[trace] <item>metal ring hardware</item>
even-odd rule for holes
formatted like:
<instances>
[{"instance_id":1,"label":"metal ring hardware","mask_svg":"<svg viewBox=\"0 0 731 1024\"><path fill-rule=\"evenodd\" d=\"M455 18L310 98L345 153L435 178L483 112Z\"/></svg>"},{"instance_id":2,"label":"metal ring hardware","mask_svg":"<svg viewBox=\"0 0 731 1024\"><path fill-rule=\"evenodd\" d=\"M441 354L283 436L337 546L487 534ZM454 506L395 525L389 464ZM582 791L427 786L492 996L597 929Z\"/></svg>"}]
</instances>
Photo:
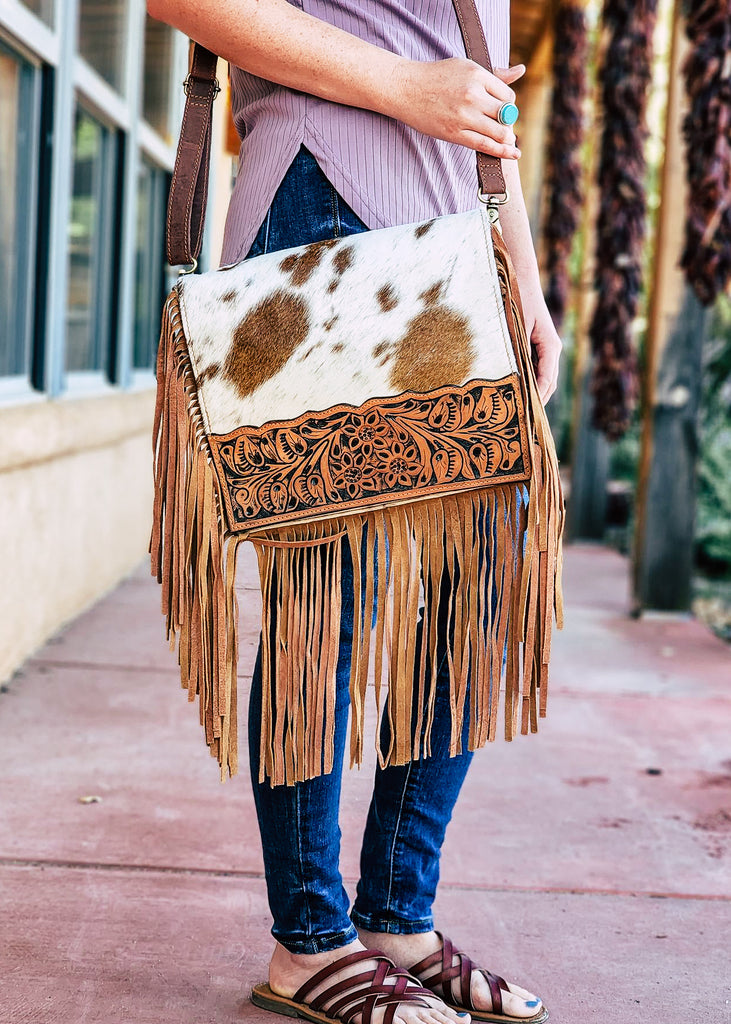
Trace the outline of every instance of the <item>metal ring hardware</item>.
<instances>
[{"instance_id":1,"label":"metal ring hardware","mask_svg":"<svg viewBox=\"0 0 731 1024\"><path fill-rule=\"evenodd\" d=\"M482 203L489 206L503 205L509 201L509 193L507 190L503 193L484 193L480 187L478 187L478 200Z\"/></svg>"},{"instance_id":2,"label":"metal ring hardware","mask_svg":"<svg viewBox=\"0 0 731 1024\"><path fill-rule=\"evenodd\" d=\"M196 80L206 83L210 83L210 80L205 78L200 78L189 73L183 81L183 90L186 96L189 94L191 83ZM213 81L214 94L214 98L220 93L221 89L218 79L216 77Z\"/></svg>"}]
</instances>

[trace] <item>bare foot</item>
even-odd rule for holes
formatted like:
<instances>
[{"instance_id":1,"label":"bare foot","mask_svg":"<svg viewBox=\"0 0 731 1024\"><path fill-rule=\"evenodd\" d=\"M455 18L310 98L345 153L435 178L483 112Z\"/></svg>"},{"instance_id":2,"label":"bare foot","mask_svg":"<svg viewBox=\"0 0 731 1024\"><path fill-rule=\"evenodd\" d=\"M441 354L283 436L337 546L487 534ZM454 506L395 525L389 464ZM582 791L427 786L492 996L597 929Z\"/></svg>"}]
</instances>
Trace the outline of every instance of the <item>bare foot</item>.
<instances>
[{"instance_id":1,"label":"bare foot","mask_svg":"<svg viewBox=\"0 0 731 1024\"><path fill-rule=\"evenodd\" d=\"M359 929L360 938L370 948L379 948L400 967L409 970L421 960L442 948L441 939L435 931L425 933L409 934L374 933ZM542 1010L542 1002L530 992L514 984L509 984L509 992L502 992L502 1014L520 1019L535 1016ZM492 1010L492 999L489 986L484 976L477 971L473 971L471 978L471 995L474 1008L488 1012ZM430 988L430 980L428 976L420 980L425 987ZM432 973L437 974L441 971L441 965L437 964Z\"/></svg>"},{"instance_id":2,"label":"bare foot","mask_svg":"<svg viewBox=\"0 0 731 1024\"><path fill-rule=\"evenodd\" d=\"M277 994L290 998L321 969L352 953L368 948L359 939L347 945L324 953L308 955L293 954L277 942L269 967L269 987ZM461 1015L450 1009L436 995L429 999L429 1007L405 1001L397 1006L393 1021L402 1024L470 1024L469 1014ZM342 969L342 975L332 975L320 986L308 994L307 998L309 1003L321 992L349 976L362 973L372 965L366 960ZM386 1009L375 1007L371 1018L372 1024L381 1024ZM358 1024L360 1017L356 1017L354 1024Z\"/></svg>"}]
</instances>

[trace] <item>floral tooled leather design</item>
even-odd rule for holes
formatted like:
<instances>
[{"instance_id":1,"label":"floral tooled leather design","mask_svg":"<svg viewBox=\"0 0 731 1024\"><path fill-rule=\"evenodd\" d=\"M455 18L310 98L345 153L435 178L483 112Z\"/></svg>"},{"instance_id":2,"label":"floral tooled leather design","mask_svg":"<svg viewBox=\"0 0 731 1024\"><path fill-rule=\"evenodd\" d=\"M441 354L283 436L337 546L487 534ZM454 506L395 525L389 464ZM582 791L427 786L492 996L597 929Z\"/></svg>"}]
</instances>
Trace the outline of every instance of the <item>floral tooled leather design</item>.
<instances>
[{"instance_id":1,"label":"floral tooled leather design","mask_svg":"<svg viewBox=\"0 0 731 1024\"><path fill-rule=\"evenodd\" d=\"M287 521L335 515L352 507L377 506L424 496L528 479L530 471L518 379L513 375L496 382L471 382L461 388L447 387L425 394L405 393L395 398L370 400L358 408L343 405L320 413L309 413L293 421L267 424L260 428L242 427L227 435L212 435L209 439L220 477L225 481L225 495L230 529L235 532L273 525L286 514Z\"/></svg>"}]
</instances>

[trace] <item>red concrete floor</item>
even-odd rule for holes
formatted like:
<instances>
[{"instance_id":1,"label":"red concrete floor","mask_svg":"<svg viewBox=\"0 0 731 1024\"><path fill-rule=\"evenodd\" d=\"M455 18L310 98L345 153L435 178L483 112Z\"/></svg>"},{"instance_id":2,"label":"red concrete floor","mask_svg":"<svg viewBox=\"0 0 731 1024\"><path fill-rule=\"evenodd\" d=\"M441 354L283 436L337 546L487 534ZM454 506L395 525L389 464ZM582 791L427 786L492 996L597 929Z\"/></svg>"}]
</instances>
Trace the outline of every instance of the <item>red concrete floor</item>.
<instances>
[{"instance_id":1,"label":"red concrete floor","mask_svg":"<svg viewBox=\"0 0 731 1024\"><path fill-rule=\"evenodd\" d=\"M441 926L487 966L540 992L555 1024L659 1022L666 1024L728 1024L731 1020L731 651L693 620L627 618L626 561L608 550L576 545L567 550L567 628L556 640L548 718L538 735L478 752L445 843L437 917ZM178 686L173 658L162 640L157 588L142 568L33 657L0 695L0 1024L258 1024L277 1019L249 1005L248 988L264 977L271 944L259 846L248 779L244 773L222 787L203 744L196 715ZM357 877L358 841L370 792L371 765L346 775L342 813L344 874L351 890ZM255 570L247 556L240 577L243 629L240 669L244 692L253 661L258 611ZM87 795L102 797L100 803L79 803Z\"/></svg>"}]
</instances>

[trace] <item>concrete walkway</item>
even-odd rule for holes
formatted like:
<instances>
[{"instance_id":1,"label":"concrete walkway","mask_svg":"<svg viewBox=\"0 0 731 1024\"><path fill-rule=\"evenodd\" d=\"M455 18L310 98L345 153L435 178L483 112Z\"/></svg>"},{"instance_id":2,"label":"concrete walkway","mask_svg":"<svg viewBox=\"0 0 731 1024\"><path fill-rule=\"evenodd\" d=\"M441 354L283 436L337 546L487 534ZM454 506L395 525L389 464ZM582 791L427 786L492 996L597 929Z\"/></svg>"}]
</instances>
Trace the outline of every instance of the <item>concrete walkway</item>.
<instances>
[{"instance_id":1,"label":"concrete walkway","mask_svg":"<svg viewBox=\"0 0 731 1024\"><path fill-rule=\"evenodd\" d=\"M617 554L598 548L574 547L567 550L567 627L556 644L548 718L537 736L493 745L477 755L444 850L438 921L443 929L491 968L538 991L551 1010L553 1024L728 1024L731 1019L731 651L694 621L630 620L625 615L627 565ZM141 569L39 652L0 693L0 1023L7 1024L268 1024L277 1019L247 1003L249 987L264 978L271 940L252 796L245 773L221 787L161 634L157 587ZM351 888L357 876L358 840L369 798L371 768L347 774L343 809L343 872ZM244 685L252 666L258 611L252 565L247 557L241 579L244 626L240 666Z\"/></svg>"}]
</instances>

